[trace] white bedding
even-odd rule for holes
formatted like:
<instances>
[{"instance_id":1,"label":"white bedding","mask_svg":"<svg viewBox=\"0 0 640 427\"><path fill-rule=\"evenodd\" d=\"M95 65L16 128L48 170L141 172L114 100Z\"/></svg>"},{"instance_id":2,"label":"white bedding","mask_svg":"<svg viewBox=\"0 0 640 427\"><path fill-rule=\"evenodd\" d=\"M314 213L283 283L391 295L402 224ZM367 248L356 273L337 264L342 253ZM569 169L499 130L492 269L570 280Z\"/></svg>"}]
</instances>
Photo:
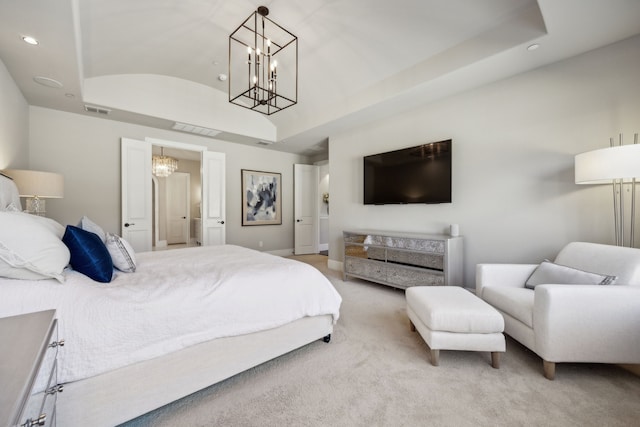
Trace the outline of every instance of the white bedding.
<instances>
[{"instance_id":1,"label":"white bedding","mask_svg":"<svg viewBox=\"0 0 640 427\"><path fill-rule=\"evenodd\" d=\"M59 337L65 339L66 344L59 354L59 382L63 383L90 377L119 367L146 360L215 338L239 335L277 327L303 317L330 314L337 322L341 298L329 281L317 269L300 262L230 245L170 250L137 254L138 267L135 273L116 272L112 283L100 284L75 271L65 271L66 281L62 284L52 279L36 281L0 279L0 317L55 308L59 322Z\"/></svg>"}]
</instances>

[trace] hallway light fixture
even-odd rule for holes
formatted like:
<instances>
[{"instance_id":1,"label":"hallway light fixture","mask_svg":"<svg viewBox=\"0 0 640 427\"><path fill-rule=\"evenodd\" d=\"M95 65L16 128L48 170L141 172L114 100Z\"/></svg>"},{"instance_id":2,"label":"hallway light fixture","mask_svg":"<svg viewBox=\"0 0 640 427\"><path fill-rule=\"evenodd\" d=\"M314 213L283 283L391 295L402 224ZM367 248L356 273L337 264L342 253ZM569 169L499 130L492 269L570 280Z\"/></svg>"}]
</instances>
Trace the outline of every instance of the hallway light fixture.
<instances>
[{"instance_id":1,"label":"hallway light fixture","mask_svg":"<svg viewBox=\"0 0 640 427\"><path fill-rule=\"evenodd\" d=\"M164 147L161 147L161 156L156 155L152 156L152 172L154 176L161 177L167 177L177 170L178 166L178 160L174 158L164 155Z\"/></svg>"},{"instance_id":2,"label":"hallway light fixture","mask_svg":"<svg viewBox=\"0 0 640 427\"><path fill-rule=\"evenodd\" d=\"M266 6L259 6L229 37L229 102L268 115L272 114L297 104L298 69L298 40L296 36L267 17L269 10Z\"/></svg>"}]
</instances>

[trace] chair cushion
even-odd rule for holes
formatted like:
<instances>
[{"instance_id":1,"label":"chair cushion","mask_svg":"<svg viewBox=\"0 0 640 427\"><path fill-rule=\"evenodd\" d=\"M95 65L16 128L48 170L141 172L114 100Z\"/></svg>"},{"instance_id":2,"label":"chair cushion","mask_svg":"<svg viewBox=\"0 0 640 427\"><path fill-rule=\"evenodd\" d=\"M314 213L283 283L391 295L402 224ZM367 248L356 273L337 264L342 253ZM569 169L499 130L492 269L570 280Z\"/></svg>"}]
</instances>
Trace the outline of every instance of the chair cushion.
<instances>
[{"instance_id":1,"label":"chair cushion","mask_svg":"<svg viewBox=\"0 0 640 427\"><path fill-rule=\"evenodd\" d=\"M533 329L533 318L534 290L525 288L510 287L488 286L483 289L482 297L487 303L520 321L529 327Z\"/></svg>"},{"instance_id":2,"label":"chair cushion","mask_svg":"<svg viewBox=\"0 0 640 427\"><path fill-rule=\"evenodd\" d=\"M504 331L504 320L498 311L465 289L454 286L418 286L409 288L405 291L407 304L427 327L433 331L464 333L496 333Z\"/></svg>"}]
</instances>

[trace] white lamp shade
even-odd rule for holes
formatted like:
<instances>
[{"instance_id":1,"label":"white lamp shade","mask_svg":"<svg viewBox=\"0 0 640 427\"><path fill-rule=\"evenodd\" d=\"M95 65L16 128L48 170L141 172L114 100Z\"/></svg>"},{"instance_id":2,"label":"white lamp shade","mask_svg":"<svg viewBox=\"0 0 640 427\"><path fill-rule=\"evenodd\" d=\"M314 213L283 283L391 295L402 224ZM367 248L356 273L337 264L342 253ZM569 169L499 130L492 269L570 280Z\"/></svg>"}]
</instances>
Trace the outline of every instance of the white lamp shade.
<instances>
[{"instance_id":1,"label":"white lamp shade","mask_svg":"<svg viewBox=\"0 0 640 427\"><path fill-rule=\"evenodd\" d=\"M631 145L624 145L595 150L579 154L575 156L575 184L609 184L618 179L625 179L640 178L640 144L635 144Z\"/></svg>"},{"instance_id":2,"label":"white lamp shade","mask_svg":"<svg viewBox=\"0 0 640 427\"><path fill-rule=\"evenodd\" d=\"M4 171L5 174L13 178L21 197L56 198L63 198L64 194L64 180L63 175L55 173L29 170L21 170L9 169Z\"/></svg>"}]
</instances>

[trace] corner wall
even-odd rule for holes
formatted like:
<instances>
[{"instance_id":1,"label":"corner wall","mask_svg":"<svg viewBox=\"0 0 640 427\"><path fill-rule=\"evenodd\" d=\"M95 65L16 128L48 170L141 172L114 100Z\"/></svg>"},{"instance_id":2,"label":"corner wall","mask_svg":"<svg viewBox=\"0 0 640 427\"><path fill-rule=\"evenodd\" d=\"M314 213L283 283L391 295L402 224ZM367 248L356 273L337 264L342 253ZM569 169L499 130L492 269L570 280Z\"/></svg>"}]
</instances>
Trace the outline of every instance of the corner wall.
<instances>
[{"instance_id":1,"label":"corner wall","mask_svg":"<svg viewBox=\"0 0 640 427\"><path fill-rule=\"evenodd\" d=\"M457 223L465 240L465 287L475 287L475 264L489 262L539 262L546 258L553 259L560 248L569 241L580 240L607 243L613 243L613 219L610 186L579 186L574 183L574 154L608 146L610 137L623 133L627 143L632 143L633 132L640 132L640 36L433 103L412 112L389 118L359 129L330 138L329 147L331 210L330 233L330 263L338 267L343 260L342 231L346 229L369 229L431 233L446 233L450 223ZM453 138L453 203L440 205L404 205L364 206L362 194L363 156L449 138Z\"/></svg>"},{"instance_id":2,"label":"corner wall","mask_svg":"<svg viewBox=\"0 0 640 427\"><path fill-rule=\"evenodd\" d=\"M0 170L9 168L18 169L28 169L28 163L29 113L28 104L9 73L1 59L0 61Z\"/></svg>"}]
</instances>

